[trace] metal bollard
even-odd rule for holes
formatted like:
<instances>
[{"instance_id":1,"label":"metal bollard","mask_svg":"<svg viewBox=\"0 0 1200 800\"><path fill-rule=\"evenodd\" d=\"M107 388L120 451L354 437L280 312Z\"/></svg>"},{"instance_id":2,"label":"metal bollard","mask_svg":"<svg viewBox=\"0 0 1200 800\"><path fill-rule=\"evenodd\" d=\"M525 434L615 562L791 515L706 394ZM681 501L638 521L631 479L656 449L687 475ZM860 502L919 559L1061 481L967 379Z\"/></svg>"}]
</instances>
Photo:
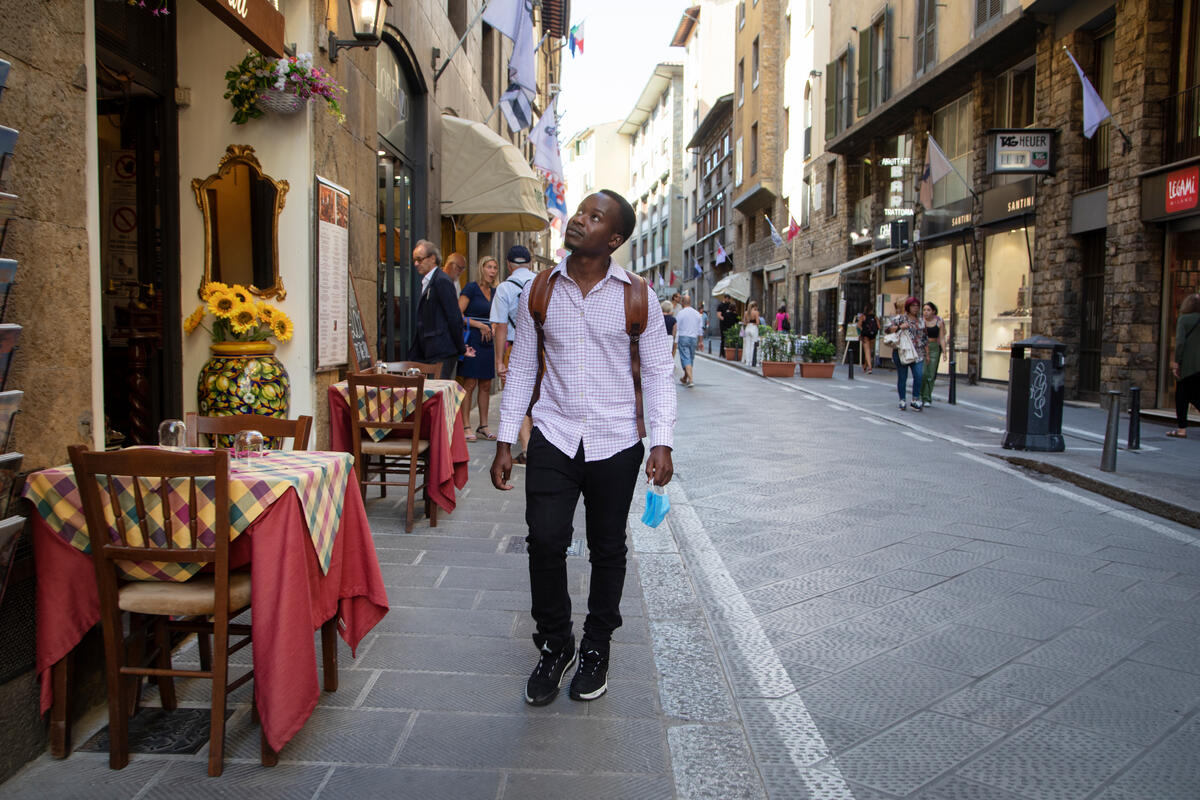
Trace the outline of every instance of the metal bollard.
<instances>
[{"instance_id":1,"label":"metal bollard","mask_svg":"<svg viewBox=\"0 0 1200 800\"><path fill-rule=\"evenodd\" d=\"M1105 439L1103 445L1100 469L1106 472L1116 472L1117 441L1119 434L1120 392L1111 390L1107 392L1110 402Z\"/></svg>"},{"instance_id":2,"label":"metal bollard","mask_svg":"<svg viewBox=\"0 0 1200 800\"><path fill-rule=\"evenodd\" d=\"M956 360L951 358L949 362L949 376L948 403L952 405L956 404Z\"/></svg>"},{"instance_id":3,"label":"metal bollard","mask_svg":"<svg viewBox=\"0 0 1200 800\"><path fill-rule=\"evenodd\" d=\"M854 361L857 359L848 359L848 380L854 380Z\"/></svg>"},{"instance_id":4,"label":"metal bollard","mask_svg":"<svg viewBox=\"0 0 1200 800\"><path fill-rule=\"evenodd\" d=\"M1127 442L1127 450L1140 450L1140 387L1133 385L1130 389L1130 415Z\"/></svg>"},{"instance_id":5,"label":"metal bollard","mask_svg":"<svg viewBox=\"0 0 1200 800\"><path fill-rule=\"evenodd\" d=\"M759 341L756 339L753 346L751 366L754 367L758 365L758 359Z\"/></svg>"}]
</instances>

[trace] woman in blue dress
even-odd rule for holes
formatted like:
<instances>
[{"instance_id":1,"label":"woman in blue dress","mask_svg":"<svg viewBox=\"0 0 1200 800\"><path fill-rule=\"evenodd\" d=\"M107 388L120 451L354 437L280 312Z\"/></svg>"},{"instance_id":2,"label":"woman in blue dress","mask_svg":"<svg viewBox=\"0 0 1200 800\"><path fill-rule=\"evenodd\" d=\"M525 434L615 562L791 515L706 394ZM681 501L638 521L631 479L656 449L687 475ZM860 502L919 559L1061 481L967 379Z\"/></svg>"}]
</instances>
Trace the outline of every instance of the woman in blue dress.
<instances>
[{"instance_id":1,"label":"woman in blue dress","mask_svg":"<svg viewBox=\"0 0 1200 800\"><path fill-rule=\"evenodd\" d=\"M486 255L479 263L479 280L468 283L463 289L459 298L459 306L469 330L467 345L474 348L475 355L464 359L459 370L466 392L462 413L467 441L476 441L478 435L488 439L497 438L488 428L489 403L494 371L494 357L491 328L489 323L491 303L499 272L497 259ZM478 395L479 424L472 433L470 419L473 393Z\"/></svg>"}]
</instances>

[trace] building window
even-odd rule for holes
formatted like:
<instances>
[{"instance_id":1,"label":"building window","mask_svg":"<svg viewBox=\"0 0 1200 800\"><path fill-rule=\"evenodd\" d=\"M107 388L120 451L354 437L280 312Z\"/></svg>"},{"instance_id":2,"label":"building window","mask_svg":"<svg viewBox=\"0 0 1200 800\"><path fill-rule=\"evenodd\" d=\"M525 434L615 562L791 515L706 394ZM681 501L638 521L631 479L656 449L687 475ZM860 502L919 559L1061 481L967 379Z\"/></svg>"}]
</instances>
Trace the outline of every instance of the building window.
<instances>
[{"instance_id":1,"label":"building window","mask_svg":"<svg viewBox=\"0 0 1200 800\"><path fill-rule=\"evenodd\" d=\"M848 128L853 124L852 114L853 71L850 53L848 49L837 61L836 70L836 101L835 116L837 120L839 132Z\"/></svg>"},{"instance_id":2,"label":"building window","mask_svg":"<svg viewBox=\"0 0 1200 800\"><path fill-rule=\"evenodd\" d=\"M1001 16L1003 9L1003 0L976 0L976 16L975 23L977 28L983 27L991 21Z\"/></svg>"},{"instance_id":3,"label":"building window","mask_svg":"<svg viewBox=\"0 0 1200 800\"><path fill-rule=\"evenodd\" d=\"M995 106L994 121L995 127L1010 128L1020 128L1029 127L1035 124L1035 60L1031 60L1003 73L995 79ZM1110 57L1108 75L1108 86L1111 93L1111 32L1109 36ZM1107 103L1110 97L1104 95L1104 90L1100 90L1103 98Z\"/></svg>"},{"instance_id":4,"label":"building window","mask_svg":"<svg viewBox=\"0 0 1200 800\"><path fill-rule=\"evenodd\" d=\"M1084 142L1084 189L1098 187L1108 182L1111 151L1111 120L1106 120L1100 124L1091 139ZM1113 76L1113 69L1115 50L1113 29L1109 27L1096 37L1094 52L1094 85L1101 99L1107 107L1112 108ZM1031 66L1029 73L1032 79L1033 70Z\"/></svg>"},{"instance_id":5,"label":"building window","mask_svg":"<svg viewBox=\"0 0 1200 800\"><path fill-rule=\"evenodd\" d=\"M791 34L792 18L790 13L785 16L784 33L784 56L785 60L790 57L791 49Z\"/></svg>"},{"instance_id":6,"label":"building window","mask_svg":"<svg viewBox=\"0 0 1200 800\"><path fill-rule=\"evenodd\" d=\"M743 141L742 137L738 137L734 153L734 186L743 184Z\"/></svg>"},{"instance_id":7,"label":"building window","mask_svg":"<svg viewBox=\"0 0 1200 800\"><path fill-rule=\"evenodd\" d=\"M803 123L804 127L803 136L803 157L807 159L811 158L812 152L812 88L811 81L807 81L805 87L803 101Z\"/></svg>"},{"instance_id":8,"label":"building window","mask_svg":"<svg viewBox=\"0 0 1200 800\"><path fill-rule=\"evenodd\" d=\"M889 97L890 93L888 72L891 55L890 9L885 9L870 27L859 34L857 115L862 117L879 105Z\"/></svg>"},{"instance_id":9,"label":"building window","mask_svg":"<svg viewBox=\"0 0 1200 800\"><path fill-rule=\"evenodd\" d=\"M750 135L750 176L757 174L758 152L758 123L751 124Z\"/></svg>"},{"instance_id":10,"label":"building window","mask_svg":"<svg viewBox=\"0 0 1200 800\"><path fill-rule=\"evenodd\" d=\"M746 9L745 0L741 0L738 4L738 29L740 30L745 26L746 18Z\"/></svg>"},{"instance_id":11,"label":"building window","mask_svg":"<svg viewBox=\"0 0 1200 800\"><path fill-rule=\"evenodd\" d=\"M760 52L759 37L756 37L752 43L752 90L757 88L759 84L759 74Z\"/></svg>"},{"instance_id":12,"label":"building window","mask_svg":"<svg viewBox=\"0 0 1200 800\"><path fill-rule=\"evenodd\" d=\"M828 161L826 173L826 191L827 199L825 204L827 216L832 217L836 216L837 212L837 161L835 159Z\"/></svg>"},{"instance_id":13,"label":"building window","mask_svg":"<svg viewBox=\"0 0 1200 800\"><path fill-rule=\"evenodd\" d=\"M814 26L814 0L804 0L804 27L806 31Z\"/></svg>"},{"instance_id":14,"label":"building window","mask_svg":"<svg viewBox=\"0 0 1200 800\"><path fill-rule=\"evenodd\" d=\"M935 112L933 118L933 136L957 172L952 172L935 183L933 189L933 207L939 207L963 199L970 194L963 178L971 175L971 158L973 139L973 130L971 108L971 94L969 93Z\"/></svg>"},{"instance_id":15,"label":"building window","mask_svg":"<svg viewBox=\"0 0 1200 800\"><path fill-rule=\"evenodd\" d=\"M738 61L737 74L737 101L739 106L742 106L744 101L745 76L744 71L744 59Z\"/></svg>"},{"instance_id":16,"label":"building window","mask_svg":"<svg viewBox=\"0 0 1200 800\"><path fill-rule=\"evenodd\" d=\"M658 258L658 248L657 231L655 230L650 233L650 251L649 256L651 264Z\"/></svg>"},{"instance_id":17,"label":"building window","mask_svg":"<svg viewBox=\"0 0 1200 800\"><path fill-rule=\"evenodd\" d=\"M812 199L812 188L811 175L807 175L803 180L801 198L801 227L808 228L811 223Z\"/></svg>"},{"instance_id":18,"label":"building window","mask_svg":"<svg viewBox=\"0 0 1200 800\"><path fill-rule=\"evenodd\" d=\"M935 0L916 0L917 12L916 24L913 39L915 60L914 65L914 71L916 75L921 75L932 67L936 62L936 27L937 5Z\"/></svg>"},{"instance_id":19,"label":"building window","mask_svg":"<svg viewBox=\"0 0 1200 800\"><path fill-rule=\"evenodd\" d=\"M661 248L661 258L665 260L667 256L668 244L668 239L667 222L664 221L661 226L660 240Z\"/></svg>"},{"instance_id":20,"label":"building window","mask_svg":"<svg viewBox=\"0 0 1200 800\"><path fill-rule=\"evenodd\" d=\"M638 244L635 239L631 244L631 263L636 267L637 263L638 249Z\"/></svg>"}]
</instances>

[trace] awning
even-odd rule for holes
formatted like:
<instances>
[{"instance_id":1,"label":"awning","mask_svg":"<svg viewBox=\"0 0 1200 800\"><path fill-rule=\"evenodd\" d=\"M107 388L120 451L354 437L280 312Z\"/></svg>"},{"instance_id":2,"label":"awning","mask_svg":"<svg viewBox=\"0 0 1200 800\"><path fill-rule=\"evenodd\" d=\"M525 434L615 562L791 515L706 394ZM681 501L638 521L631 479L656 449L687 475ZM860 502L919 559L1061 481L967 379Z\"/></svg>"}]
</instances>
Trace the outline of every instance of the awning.
<instances>
[{"instance_id":1,"label":"awning","mask_svg":"<svg viewBox=\"0 0 1200 800\"><path fill-rule=\"evenodd\" d=\"M442 153L441 214L454 217L457 227L472 232L520 231L542 231L547 227L548 213L541 182L517 148L481 123L443 114Z\"/></svg>"},{"instance_id":2,"label":"awning","mask_svg":"<svg viewBox=\"0 0 1200 800\"><path fill-rule=\"evenodd\" d=\"M877 261L900 252L895 248L888 248L876 250L814 274L810 280L810 287L813 281L826 276L833 276L835 279L843 273L853 272L875 266Z\"/></svg>"},{"instance_id":3,"label":"awning","mask_svg":"<svg viewBox=\"0 0 1200 800\"><path fill-rule=\"evenodd\" d=\"M236 3L228 0L198 0L202 5L207 8L219 19L261 53L278 58L285 57L285 18L269 0L242 0Z\"/></svg>"},{"instance_id":4,"label":"awning","mask_svg":"<svg viewBox=\"0 0 1200 800\"><path fill-rule=\"evenodd\" d=\"M741 302L746 302L750 295L750 281L751 277L749 272L735 272L724 277L713 286L711 292L711 297L716 298L726 294Z\"/></svg>"}]
</instances>

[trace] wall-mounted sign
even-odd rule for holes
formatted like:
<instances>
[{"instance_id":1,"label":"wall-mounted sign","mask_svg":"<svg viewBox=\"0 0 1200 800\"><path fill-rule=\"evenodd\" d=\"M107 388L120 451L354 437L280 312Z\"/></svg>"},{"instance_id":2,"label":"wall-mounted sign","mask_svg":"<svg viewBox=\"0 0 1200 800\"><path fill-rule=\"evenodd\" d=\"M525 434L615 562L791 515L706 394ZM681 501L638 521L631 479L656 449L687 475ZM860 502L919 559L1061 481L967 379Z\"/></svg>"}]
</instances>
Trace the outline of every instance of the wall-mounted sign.
<instances>
[{"instance_id":1,"label":"wall-mounted sign","mask_svg":"<svg viewBox=\"0 0 1200 800\"><path fill-rule=\"evenodd\" d=\"M265 54L280 58L284 56L284 17L269 0L200 0L198 1L255 48Z\"/></svg>"},{"instance_id":2,"label":"wall-mounted sign","mask_svg":"<svg viewBox=\"0 0 1200 800\"><path fill-rule=\"evenodd\" d=\"M1160 221L1173 218L1200 215L1200 164L1194 163L1185 167L1142 177L1142 219L1146 221Z\"/></svg>"},{"instance_id":3,"label":"wall-mounted sign","mask_svg":"<svg viewBox=\"0 0 1200 800\"><path fill-rule=\"evenodd\" d=\"M940 207L925 210L922 216L920 228L920 239L926 240L965 229L971 227L973 223L973 199L968 197Z\"/></svg>"},{"instance_id":4,"label":"wall-mounted sign","mask_svg":"<svg viewBox=\"0 0 1200 800\"><path fill-rule=\"evenodd\" d=\"M1004 185L985 191L982 195L982 211L980 224L986 225L1016 217L1033 214L1036 206L1035 178L1028 178L1017 182Z\"/></svg>"},{"instance_id":5,"label":"wall-mounted sign","mask_svg":"<svg viewBox=\"0 0 1200 800\"><path fill-rule=\"evenodd\" d=\"M1015 173L1052 174L1055 170L1054 148L1056 133L1055 129L994 129L988 131L988 173Z\"/></svg>"}]
</instances>

